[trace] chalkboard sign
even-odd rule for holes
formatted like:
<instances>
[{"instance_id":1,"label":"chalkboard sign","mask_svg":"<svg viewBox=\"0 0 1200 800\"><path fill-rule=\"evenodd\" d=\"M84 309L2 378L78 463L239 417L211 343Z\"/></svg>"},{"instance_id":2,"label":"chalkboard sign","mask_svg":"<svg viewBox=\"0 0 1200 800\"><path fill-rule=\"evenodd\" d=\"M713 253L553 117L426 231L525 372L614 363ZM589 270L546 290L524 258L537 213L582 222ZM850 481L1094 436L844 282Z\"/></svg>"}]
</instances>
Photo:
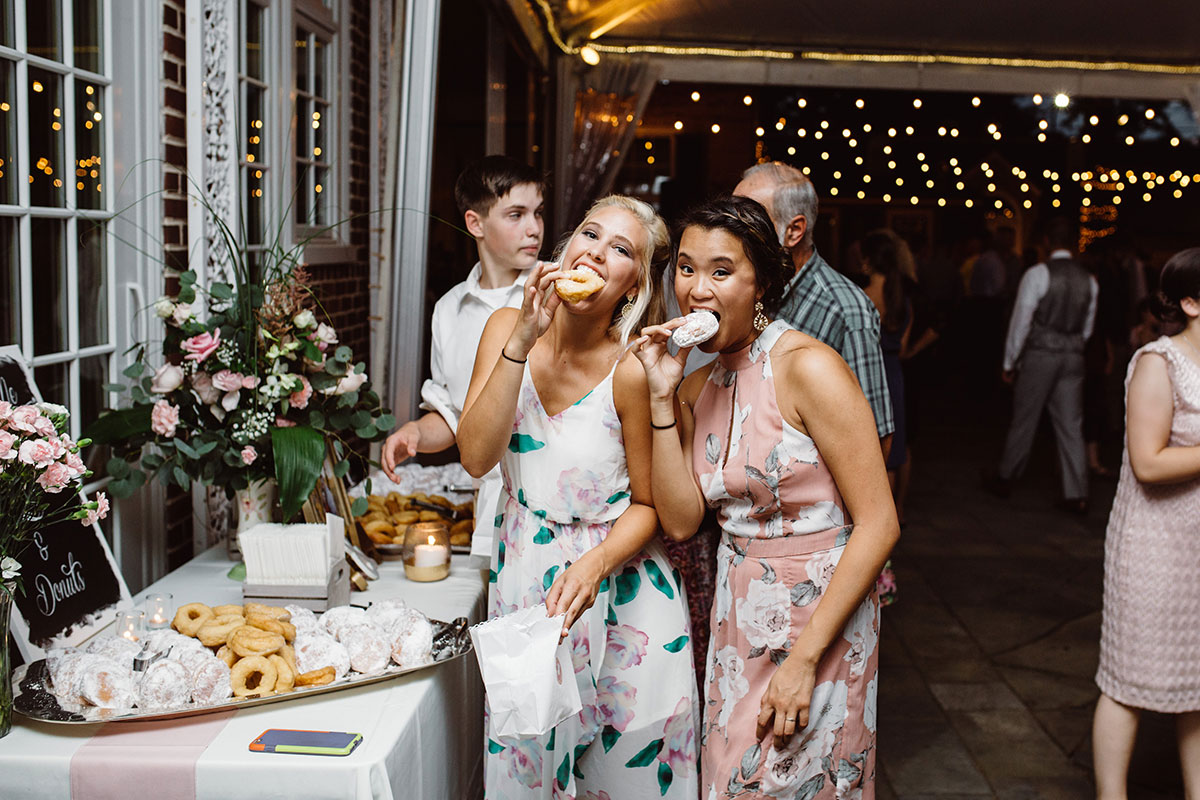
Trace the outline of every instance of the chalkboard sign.
<instances>
[{"instance_id":1,"label":"chalkboard sign","mask_svg":"<svg viewBox=\"0 0 1200 800\"><path fill-rule=\"evenodd\" d=\"M15 346L0 347L0 401L6 401L15 406L42 400L41 396L19 348Z\"/></svg>"}]
</instances>

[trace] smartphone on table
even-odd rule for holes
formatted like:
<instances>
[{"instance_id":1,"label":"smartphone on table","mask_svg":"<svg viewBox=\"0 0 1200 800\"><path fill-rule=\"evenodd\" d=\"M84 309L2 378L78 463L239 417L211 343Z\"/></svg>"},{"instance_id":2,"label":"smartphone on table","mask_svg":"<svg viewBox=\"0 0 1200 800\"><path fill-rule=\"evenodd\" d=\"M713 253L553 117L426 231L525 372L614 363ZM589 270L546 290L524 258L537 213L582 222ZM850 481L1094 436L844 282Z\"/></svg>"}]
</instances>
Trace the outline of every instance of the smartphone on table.
<instances>
[{"instance_id":1,"label":"smartphone on table","mask_svg":"<svg viewBox=\"0 0 1200 800\"><path fill-rule=\"evenodd\" d=\"M268 752L336 756L345 756L352 752L361 742L363 737L360 733L283 729L267 729L250 743L249 750L256 752Z\"/></svg>"}]
</instances>

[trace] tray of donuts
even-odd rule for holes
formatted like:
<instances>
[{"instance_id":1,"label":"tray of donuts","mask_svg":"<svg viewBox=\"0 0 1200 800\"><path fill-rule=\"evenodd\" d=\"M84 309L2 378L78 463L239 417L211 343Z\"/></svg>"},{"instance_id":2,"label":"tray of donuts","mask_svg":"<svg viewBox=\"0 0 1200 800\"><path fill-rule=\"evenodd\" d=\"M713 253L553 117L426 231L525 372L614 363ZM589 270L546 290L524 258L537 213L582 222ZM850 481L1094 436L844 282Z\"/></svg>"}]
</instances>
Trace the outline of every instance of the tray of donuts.
<instances>
[{"instance_id":1,"label":"tray of donuts","mask_svg":"<svg viewBox=\"0 0 1200 800\"><path fill-rule=\"evenodd\" d=\"M80 648L68 647L48 650L45 658L14 670L14 709L29 718L56 723L91 723L175 718L283 701L384 681L458 658L472 650L466 617L449 622L430 619L401 600L385 600L365 607L354 605L334 607L319 615L298 606L277 607L255 604L210 607L196 602L181 607L171 627L147 633L138 643L113 635L97 637Z\"/></svg>"},{"instance_id":2,"label":"tray of donuts","mask_svg":"<svg viewBox=\"0 0 1200 800\"><path fill-rule=\"evenodd\" d=\"M368 537L386 560L400 558L404 537L409 525L419 522L443 522L448 528L452 552L470 553L474 523L474 509L473 500L456 503L442 495L419 492L410 494L403 494L394 491L384 495L367 495L368 511L356 519Z\"/></svg>"}]
</instances>

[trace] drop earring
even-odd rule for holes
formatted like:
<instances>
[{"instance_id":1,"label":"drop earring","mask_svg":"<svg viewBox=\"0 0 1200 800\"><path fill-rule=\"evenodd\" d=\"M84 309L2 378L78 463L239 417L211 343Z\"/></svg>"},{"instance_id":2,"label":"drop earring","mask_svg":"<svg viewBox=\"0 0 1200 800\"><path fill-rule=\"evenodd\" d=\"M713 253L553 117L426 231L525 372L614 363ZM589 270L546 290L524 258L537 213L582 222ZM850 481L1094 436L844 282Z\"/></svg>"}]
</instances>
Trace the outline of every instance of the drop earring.
<instances>
[{"instance_id":1,"label":"drop earring","mask_svg":"<svg viewBox=\"0 0 1200 800\"><path fill-rule=\"evenodd\" d=\"M627 301L622 308L620 313L621 319L627 319L634 313L635 307L636 295L628 296L627 294Z\"/></svg>"},{"instance_id":2,"label":"drop earring","mask_svg":"<svg viewBox=\"0 0 1200 800\"><path fill-rule=\"evenodd\" d=\"M764 307L761 301L757 301L754 306L755 314L752 323L755 330L760 333L768 327L769 321L764 312Z\"/></svg>"}]
</instances>

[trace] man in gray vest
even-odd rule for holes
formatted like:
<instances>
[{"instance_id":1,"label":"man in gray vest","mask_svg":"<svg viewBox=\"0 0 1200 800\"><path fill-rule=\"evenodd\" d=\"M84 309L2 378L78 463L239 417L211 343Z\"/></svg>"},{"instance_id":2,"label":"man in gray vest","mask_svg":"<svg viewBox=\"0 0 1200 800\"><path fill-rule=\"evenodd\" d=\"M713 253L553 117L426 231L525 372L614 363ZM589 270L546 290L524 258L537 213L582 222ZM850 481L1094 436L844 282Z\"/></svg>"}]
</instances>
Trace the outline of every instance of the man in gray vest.
<instances>
[{"instance_id":1,"label":"man in gray vest","mask_svg":"<svg viewBox=\"0 0 1200 800\"><path fill-rule=\"evenodd\" d=\"M1065 508L1078 513L1087 513L1087 466L1082 428L1083 409L1084 345L1092 332L1097 308L1098 282L1073 258L1078 232L1065 218L1052 218L1045 233L1050 253L1047 262L1030 268L1021 279L1010 320L1005 348L1003 380L1014 384L1013 415L997 474L984 485L998 496L1008 496L1010 482L1024 471L1043 409L1048 409L1057 444Z\"/></svg>"}]
</instances>

